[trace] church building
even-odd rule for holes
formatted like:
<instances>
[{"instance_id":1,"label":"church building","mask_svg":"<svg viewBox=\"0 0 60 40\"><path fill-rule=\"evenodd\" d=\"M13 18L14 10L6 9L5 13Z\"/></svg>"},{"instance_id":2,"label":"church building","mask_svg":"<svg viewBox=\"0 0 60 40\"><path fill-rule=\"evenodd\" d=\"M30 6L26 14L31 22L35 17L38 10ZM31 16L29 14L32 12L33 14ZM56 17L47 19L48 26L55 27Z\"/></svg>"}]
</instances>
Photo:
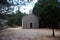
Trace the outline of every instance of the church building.
<instances>
[{"instance_id":1,"label":"church building","mask_svg":"<svg viewBox=\"0 0 60 40\"><path fill-rule=\"evenodd\" d=\"M22 28L30 29L31 28L39 28L39 20L37 16L33 14L32 13L30 10L29 14L25 15L22 19Z\"/></svg>"}]
</instances>

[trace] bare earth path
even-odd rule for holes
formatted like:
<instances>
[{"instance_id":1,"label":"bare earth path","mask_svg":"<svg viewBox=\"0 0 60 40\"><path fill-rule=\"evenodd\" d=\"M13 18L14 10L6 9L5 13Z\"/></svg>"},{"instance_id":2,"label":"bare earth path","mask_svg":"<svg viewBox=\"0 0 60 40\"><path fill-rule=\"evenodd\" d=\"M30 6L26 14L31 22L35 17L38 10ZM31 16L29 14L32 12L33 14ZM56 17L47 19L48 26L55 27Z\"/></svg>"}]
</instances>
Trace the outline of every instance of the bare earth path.
<instances>
[{"instance_id":1,"label":"bare earth path","mask_svg":"<svg viewBox=\"0 0 60 40\"><path fill-rule=\"evenodd\" d=\"M0 33L0 40L60 40L60 30L55 30L55 33L56 37L52 37L52 30L50 29L27 29L15 28L7 28L9 29L1 30Z\"/></svg>"}]
</instances>

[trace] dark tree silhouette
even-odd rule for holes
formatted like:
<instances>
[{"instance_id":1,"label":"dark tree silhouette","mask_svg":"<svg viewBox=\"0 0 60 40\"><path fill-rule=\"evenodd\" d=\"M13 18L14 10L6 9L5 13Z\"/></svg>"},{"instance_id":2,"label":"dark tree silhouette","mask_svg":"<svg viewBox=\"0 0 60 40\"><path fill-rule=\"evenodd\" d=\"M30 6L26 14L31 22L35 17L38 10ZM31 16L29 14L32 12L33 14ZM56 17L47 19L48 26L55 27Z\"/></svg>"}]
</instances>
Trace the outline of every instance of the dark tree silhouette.
<instances>
[{"instance_id":1,"label":"dark tree silhouette","mask_svg":"<svg viewBox=\"0 0 60 40\"><path fill-rule=\"evenodd\" d=\"M51 36L55 36L54 29L55 28L57 28L58 21L59 17L58 18L60 11L59 12L60 8L59 6L58 6L56 1L54 0L39 0L35 5L35 7L33 9L33 14L37 15L39 17L40 21L39 24L40 22L41 27L46 27L46 26L50 28L52 28L53 35Z\"/></svg>"}]
</instances>

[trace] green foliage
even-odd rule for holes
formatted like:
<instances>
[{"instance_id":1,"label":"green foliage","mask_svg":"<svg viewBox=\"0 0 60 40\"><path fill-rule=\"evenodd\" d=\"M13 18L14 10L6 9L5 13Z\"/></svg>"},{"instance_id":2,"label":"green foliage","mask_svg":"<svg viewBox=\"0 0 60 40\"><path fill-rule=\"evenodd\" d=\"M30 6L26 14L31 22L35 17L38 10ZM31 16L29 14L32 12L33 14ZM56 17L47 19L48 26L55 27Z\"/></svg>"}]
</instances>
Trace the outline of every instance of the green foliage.
<instances>
[{"instance_id":1,"label":"green foliage","mask_svg":"<svg viewBox=\"0 0 60 40\"><path fill-rule=\"evenodd\" d=\"M20 26L22 25L22 17L26 15L24 12L24 14L22 13L18 10L15 12L17 13L7 14L6 18L8 21L8 25L11 26L17 25Z\"/></svg>"},{"instance_id":2,"label":"green foliage","mask_svg":"<svg viewBox=\"0 0 60 40\"><path fill-rule=\"evenodd\" d=\"M9 2L8 4L7 0L0 0L0 19L5 19L5 13L6 15L9 9Z\"/></svg>"},{"instance_id":3,"label":"green foliage","mask_svg":"<svg viewBox=\"0 0 60 40\"><path fill-rule=\"evenodd\" d=\"M0 3L7 6L10 4L6 1L8 0L0 0Z\"/></svg>"},{"instance_id":4,"label":"green foliage","mask_svg":"<svg viewBox=\"0 0 60 40\"><path fill-rule=\"evenodd\" d=\"M5 19L5 16L2 14L0 14L0 19Z\"/></svg>"},{"instance_id":5,"label":"green foliage","mask_svg":"<svg viewBox=\"0 0 60 40\"><path fill-rule=\"evenodd\" d=\"M47 26L52 28L53 26L54 28L57 27L58 20L60 17L60 6L59 8L55 0L39 0L35 5L35 7L33 9L33 13L38 16L40 21L40 25L43 27L47 27Z\"/></svg>"}]
</instances>

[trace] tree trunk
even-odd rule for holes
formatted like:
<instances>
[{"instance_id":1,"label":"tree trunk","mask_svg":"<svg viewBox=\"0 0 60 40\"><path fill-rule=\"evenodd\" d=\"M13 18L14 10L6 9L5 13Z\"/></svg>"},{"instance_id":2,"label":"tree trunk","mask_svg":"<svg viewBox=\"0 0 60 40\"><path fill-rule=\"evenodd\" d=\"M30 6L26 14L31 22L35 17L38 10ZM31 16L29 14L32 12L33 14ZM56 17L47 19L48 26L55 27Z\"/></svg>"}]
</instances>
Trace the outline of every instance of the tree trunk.
<instances>
[{"instance_id":1,"label":"tree trunk","mask_svg":"<svg viewBox=\"0 0 60 40\"><path fill-rule=\"evenodd\" d=\"M55 37L54 28L52 28L52 33L53 31L52 36Z\"/></svg>"}]
</instances>

